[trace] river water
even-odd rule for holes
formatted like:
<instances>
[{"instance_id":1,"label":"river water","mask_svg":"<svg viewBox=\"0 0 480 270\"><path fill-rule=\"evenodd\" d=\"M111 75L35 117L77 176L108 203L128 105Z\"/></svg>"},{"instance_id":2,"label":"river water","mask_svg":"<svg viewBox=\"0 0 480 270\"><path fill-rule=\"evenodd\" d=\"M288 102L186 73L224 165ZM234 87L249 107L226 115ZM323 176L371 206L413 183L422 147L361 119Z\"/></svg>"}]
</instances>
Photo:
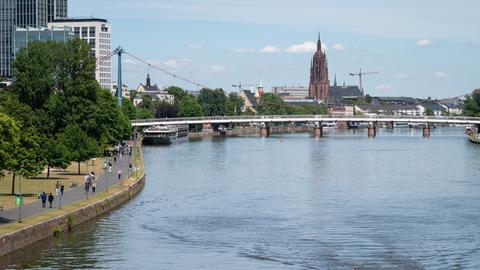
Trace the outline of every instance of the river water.
<instances>
[{"instance_id":1,"label":"river water","mask_svg":"<svg viewBox=\"0 0 480 270\"><path fill-rule=\"evenodd\" d=\"M397 129L393 131L381 130L375 139L368 139L365 131L326 131L325 138L315 139L308 134L274 134L271 138L245 137L201 140L164 147L144 147L147 183L140 195L123 207L97 220L76 228L74 233L42 242L4 258L1 266L9 268L44 269L195 269L354 269L480 269L480 147L468 142L461 128L433 129L431 138L422 138L421 130Z\"/></svg>"}]
</instances>

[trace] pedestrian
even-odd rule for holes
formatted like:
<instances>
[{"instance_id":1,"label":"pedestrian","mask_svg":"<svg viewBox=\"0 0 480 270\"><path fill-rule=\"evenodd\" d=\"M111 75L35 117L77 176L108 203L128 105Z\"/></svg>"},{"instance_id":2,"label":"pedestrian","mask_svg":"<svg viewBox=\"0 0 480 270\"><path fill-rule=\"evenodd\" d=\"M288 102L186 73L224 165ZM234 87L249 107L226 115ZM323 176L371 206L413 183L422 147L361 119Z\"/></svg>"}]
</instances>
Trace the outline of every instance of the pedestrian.
<instances>
[{"instance_id":1,"label":"pedestrian","mask_svg":"<svg viewBox=\"0 0 480 270\"><path fill-rule=\"evenodd\" d=\"M90 188L91 181L91 177L89 173L88 175L86 175L84 179L85 183L84 181L85 185L85 192L89 192Z\"/></svg>"},{"instance_id":2,"label":"pedestrian","mask_svg":"<svg viewBox=\"0 0 480 270\"><path fill-rule=\"evenodd\" d=\"M111 164L108 168L108 172L111 173L112 173L112 168Z\"/></svg>"},{"instance_id":3,"label":"pedestrian","mask_svg":"<svg viewBox=\"0 0 480 270\"><path fill-rule=\"evenodd\" d=\"M121 170L118 170L118 180L121 180L121 176L122 172Z\"/></svg>"},{"instance_id":4,"label":"pedestrian","mask_svg":"<svg viewBox=\"0 0 480 270\"><path fill-rule=\"evenodd\" d=\"M40 195L41 200L42 204L42 208L45 208L46 203L47 199L47 196L45 192L42 192Z\"/></svg>"},{"instance_id":5,"label":"pedestrian","mask_svg":"<svg viewBox=\"0 0 480 270\"><path fill-rule=\"evenodd\" d=\"M129 161L129 170L131 173L132 169L132 163L133 162Z\"/></svg>"},{"instance_id":6,"label":"pedestrian","mask_svg":"<svg viewBox=\"0 0 480 270\"><path fill-rule=\"evenodd\" d=\"M93 182L92 187L92 192L95 193L96 189L96 182Z\"/></svg>"},{"instance_id":7,"label":"pedestrian","mask_svg":"<svg viewBox=\"0 0 480 270\"><path fill-rule=\"evenodd\" d=\"M115 164L117 160L117 156L115 154L114 158L114 162Z\"/></svg>"},{"instance_id":8,"label":"pedestrian","mask_svg":"<svg viewBox=\"0 0 480 270\"><path fill-rule=\"evenodd\" d=\"M48 197L49 207L52 208L52 204L54 200L54 197L52 193L50 193Z\"/></svg>"},{"instance_id":9,"label":"pedestrian","mask_svg":"<svg viewBox=\"0 0 480 270\"><path fill-rule=\"evenodd\" d=\"M60 191L62 198L64 196L64 192L65 188L64 184L62 183L60 187Z\"/></svg>"}]
</instances>

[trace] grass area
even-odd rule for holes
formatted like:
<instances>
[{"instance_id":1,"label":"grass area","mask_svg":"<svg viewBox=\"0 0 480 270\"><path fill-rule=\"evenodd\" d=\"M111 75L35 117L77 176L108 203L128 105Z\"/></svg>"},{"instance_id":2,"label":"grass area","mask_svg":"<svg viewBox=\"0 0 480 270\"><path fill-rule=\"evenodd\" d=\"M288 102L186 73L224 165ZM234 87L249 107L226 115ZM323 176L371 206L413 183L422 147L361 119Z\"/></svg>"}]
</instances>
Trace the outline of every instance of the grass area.
<instances>
[{"instance_id":1,"label":"grass area","mask_svg":"<svg viewBox=\"0 0 480 270\"><path fill-rule=\"evenodd\" d=\"M103 169L103 158L97 158L97 160L86 163L81 163L81 174L77 175L78 171L78 167L77 163L72 163L66 170L58 171L51 170L50 175L50 179L47 179L47 175L46 171L35 177L31 178L27 178L16 175L15 184L15 193L24 193L24 205L38 200L37 195L39 192L54 193L57 181L65 185L65 191L69 190L77 185L83 185L85 175L89 172L93 171L98 175L102 173ZM16 207L15 202L15 196L11 195L13 177L13 173L8 173L5 178L0 178L0 204L6 210Z\"/></svg>"},{"instance_id":2,"label":"grass area","mask_svg":"<svg viewBox=\"0 0 480 270\"><path fill-rule=\"evenodd\" d=\"M143 163L143 159L141 151L139 151L135 159L135 164L137 168L136 177L135 174L127 179L122 181L118 184L114 185L110 187L108 192L103 192L90 196L88 200L85 199L79 200L70 204L63 206L62 209L53 209L49 211L23 220L23 223L14 223L3 226L0 226L0 235L10 233L38 223L43 222L56 217L67 214L75 210L89 205L97 202L117 193L118 192L124 189L124 187L129 185L133 183L137 180L137 176L139 177L143 174L144 170Z\"/></svg>"}]
</instances>

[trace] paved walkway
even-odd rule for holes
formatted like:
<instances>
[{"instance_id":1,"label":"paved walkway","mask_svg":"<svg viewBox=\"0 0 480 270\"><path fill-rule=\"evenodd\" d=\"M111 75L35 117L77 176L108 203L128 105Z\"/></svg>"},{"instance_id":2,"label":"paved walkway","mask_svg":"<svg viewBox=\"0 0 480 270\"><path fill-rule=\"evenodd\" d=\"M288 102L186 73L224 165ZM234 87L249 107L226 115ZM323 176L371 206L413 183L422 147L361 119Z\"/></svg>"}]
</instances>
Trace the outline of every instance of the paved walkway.
<instances>
[{"instance_id":1,"label":"paved walkway","mask_svg":"<svg viewBox=\"0 0 480 270\"><path fill-rule=\"evenodd\" d=\"M118 183L118 170L122 170L121 180L127 179L129 171L129 160L131 159L134 165L133 156L124 155L121 159L117 159L116 163L112 165L112 173L106 173L97 178L96 193L105 191L108 183L108 186L112 186ZM83 183L77 187L65 192L61 200L62 206L66 205L81 199L85 199L86 195ZM22 207L22 219L28 218L44 212L52 210L51 208L42 208L41 205L41 199L33 203L27 204ZM2 226L13 222L17 222L19 217L19 208L15 208L4 211L0 211L0 226ZM58 209L60 203L59 196L54 195L55 197L53 204L53 209ZM50 205L47 200L46 206ZM90 190L89 197L92 193Z\"/></svg>"}]
</instances>

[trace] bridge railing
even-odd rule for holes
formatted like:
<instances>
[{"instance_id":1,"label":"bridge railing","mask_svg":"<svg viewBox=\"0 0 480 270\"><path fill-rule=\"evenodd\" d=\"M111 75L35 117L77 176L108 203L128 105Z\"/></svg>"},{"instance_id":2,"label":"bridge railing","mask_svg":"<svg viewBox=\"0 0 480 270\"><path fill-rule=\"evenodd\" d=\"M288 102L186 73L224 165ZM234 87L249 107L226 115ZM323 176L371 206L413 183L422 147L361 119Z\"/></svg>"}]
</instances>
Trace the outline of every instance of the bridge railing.
<instances>
[{"instance_id":1,"label":"bridge railing","mask_svg":"<svg viewBox=\"0 0 480 270\"><path fill-rule=\"evenodd\" d=\"M344 119L347 121L353 121L357 119L360 121L370 120L373 122L379 122L389 120L401 119L424 120L427 122L432 120L439 121L439 120L464 122L465 121L479 121L480 118L476 117L456 116L411 116L407 115L403 116L383 115L366 115L348 116L326 115L256 115L254 116L225 116L203 117L173 118L162 118L138 120L132 120L131 123L136 124L142 123L142 124L162 122L176 122L199 121L207 123L211 121L218 121L218 120L227 122L230 120L234 121L237 120L249 120L256 121L264 119L266 123L273 120L304 119L308 121L314 121L318 118L318 121L328 121L330 118L332 122Z\"/></svg>"}]
</instances>

